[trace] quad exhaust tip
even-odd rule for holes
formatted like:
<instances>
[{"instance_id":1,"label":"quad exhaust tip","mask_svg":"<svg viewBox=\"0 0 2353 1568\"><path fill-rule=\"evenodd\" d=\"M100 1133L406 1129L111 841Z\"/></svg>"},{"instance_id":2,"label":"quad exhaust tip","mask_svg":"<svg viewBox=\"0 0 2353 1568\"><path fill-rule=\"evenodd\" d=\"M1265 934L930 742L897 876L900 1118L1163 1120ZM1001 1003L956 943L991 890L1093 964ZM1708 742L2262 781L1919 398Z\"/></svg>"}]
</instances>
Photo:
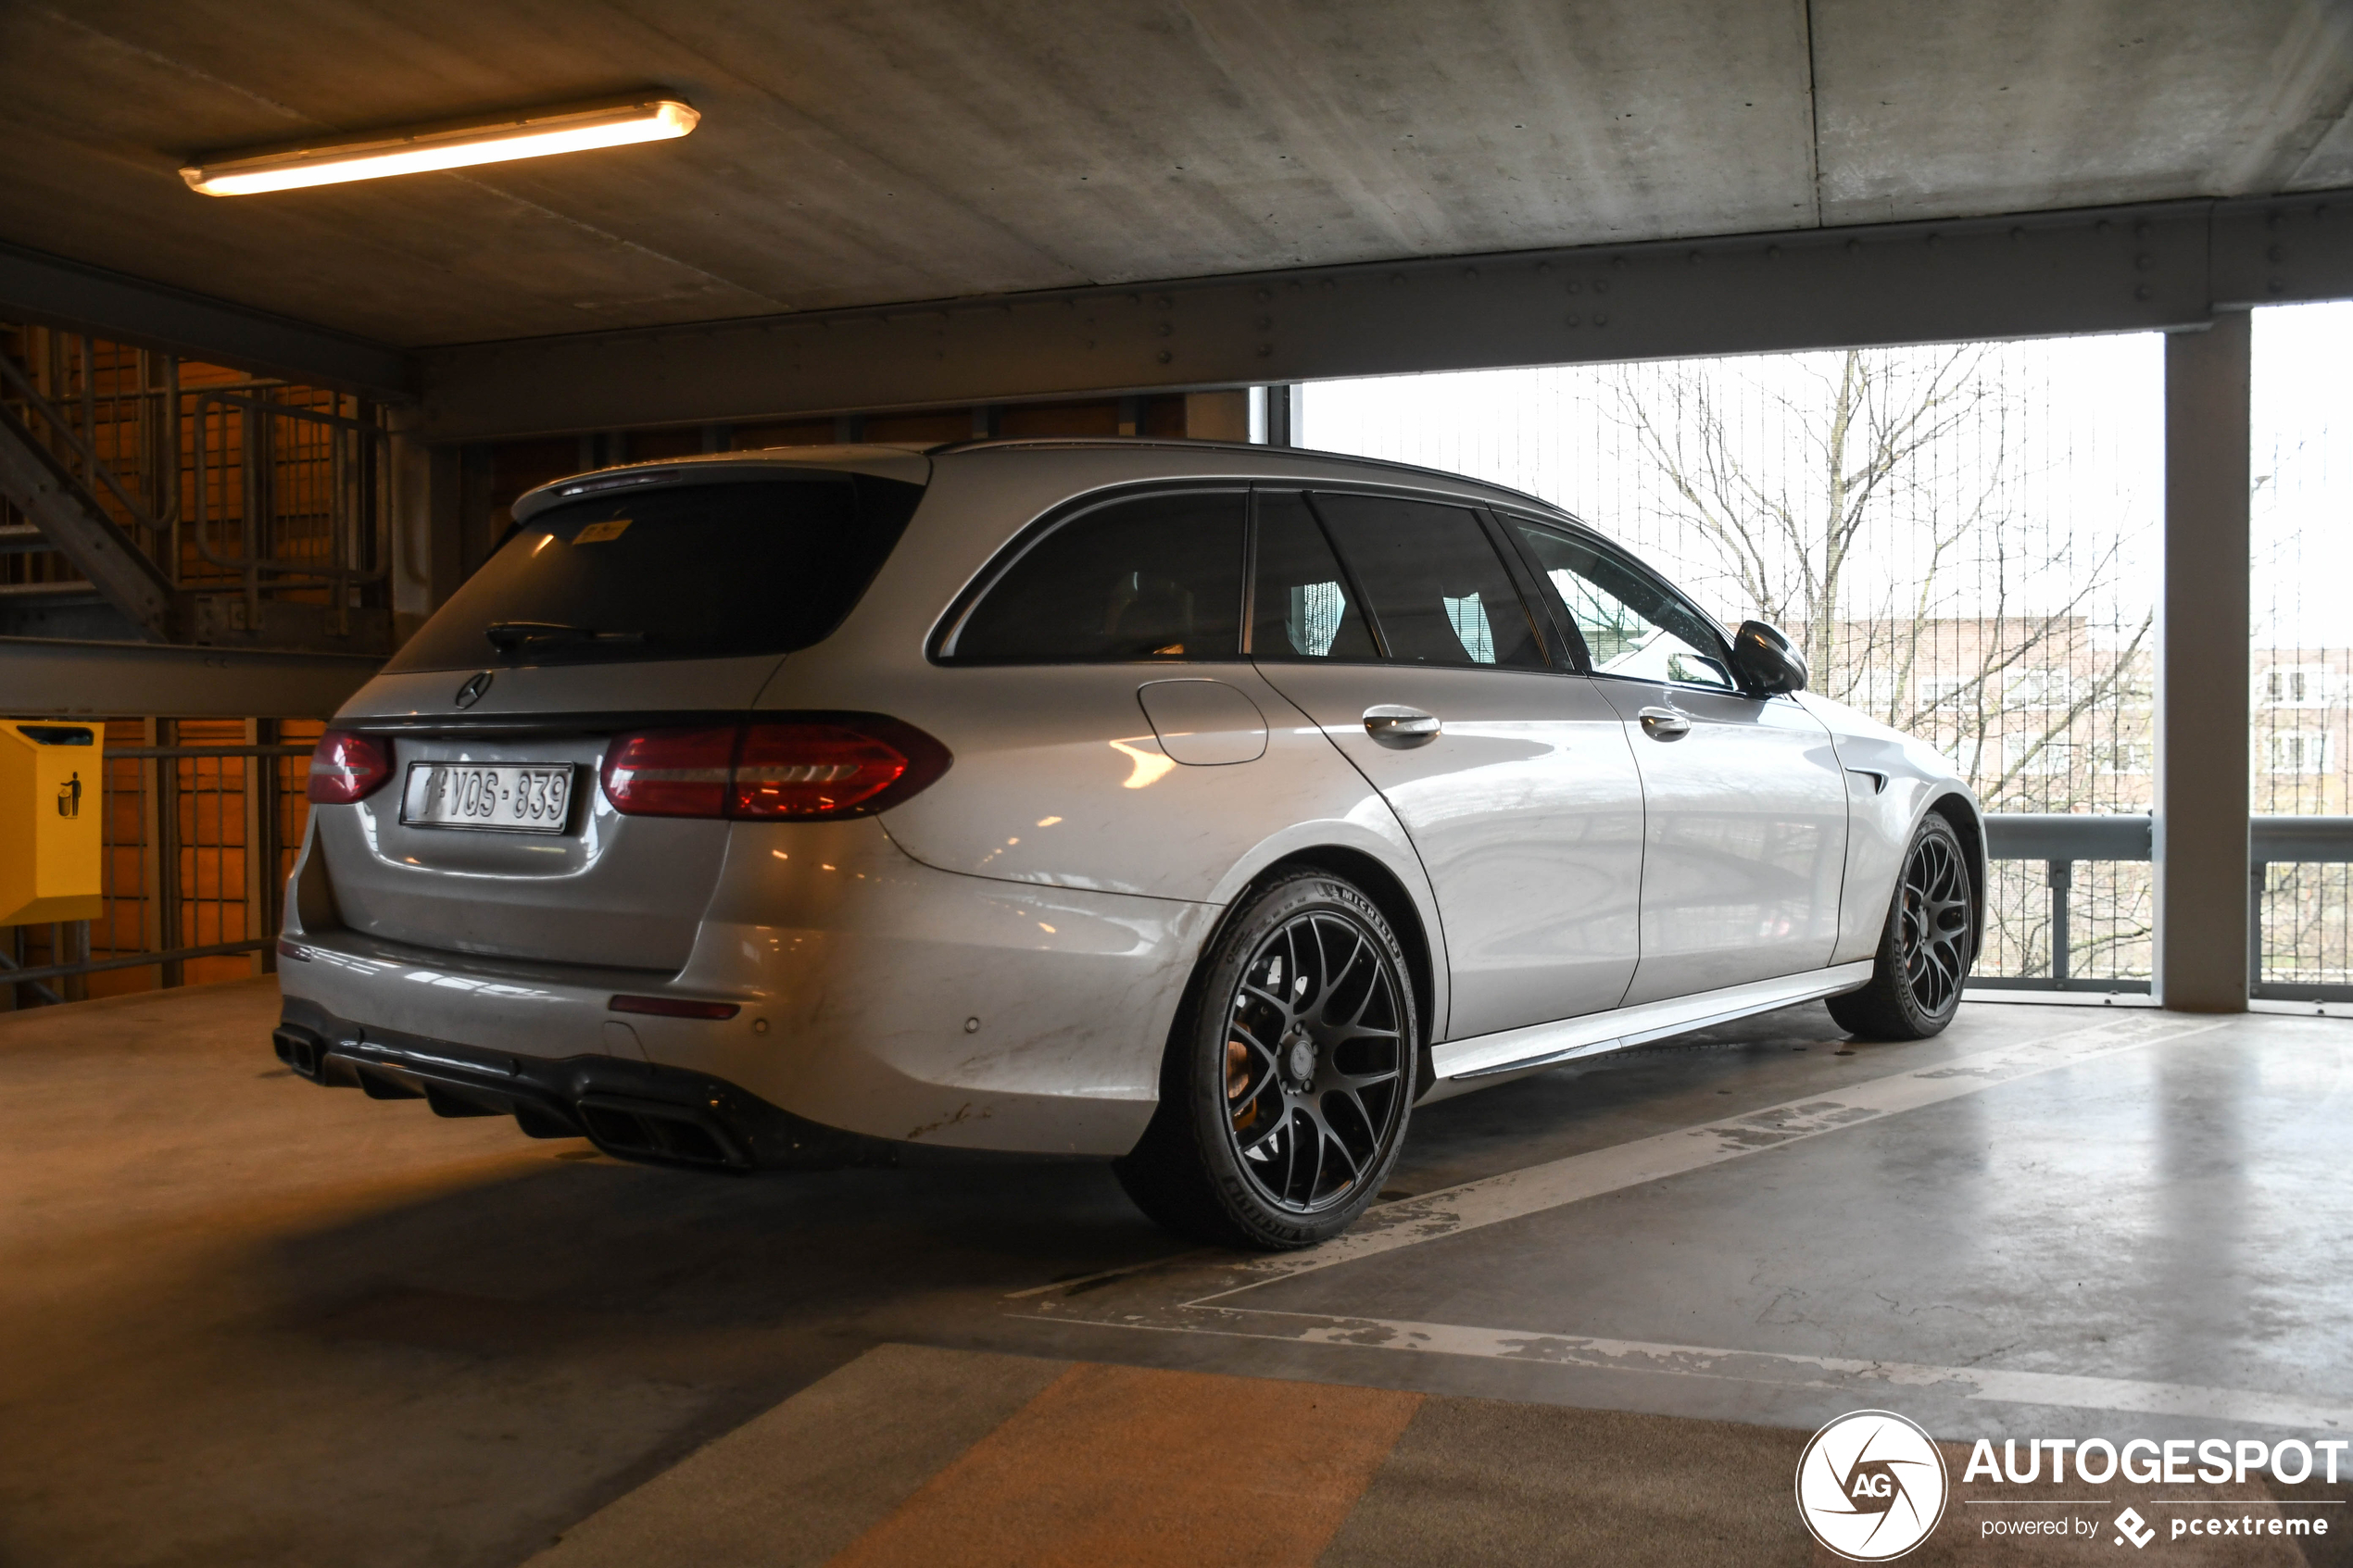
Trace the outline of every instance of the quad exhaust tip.
<instances>
[{"instance_id":1,"label":"quad exhaust tip","mask_svg":"<svg viewBox=\"0 0 2353 1568\"><path fill-rule=\"evenodd\" d=\"M308 1031L282 1025L272 1032L273 1047L279 1060L299 1075L315 1083L321 1082L321 1073L325 1044Z\"/></svg>"}]
</instances>

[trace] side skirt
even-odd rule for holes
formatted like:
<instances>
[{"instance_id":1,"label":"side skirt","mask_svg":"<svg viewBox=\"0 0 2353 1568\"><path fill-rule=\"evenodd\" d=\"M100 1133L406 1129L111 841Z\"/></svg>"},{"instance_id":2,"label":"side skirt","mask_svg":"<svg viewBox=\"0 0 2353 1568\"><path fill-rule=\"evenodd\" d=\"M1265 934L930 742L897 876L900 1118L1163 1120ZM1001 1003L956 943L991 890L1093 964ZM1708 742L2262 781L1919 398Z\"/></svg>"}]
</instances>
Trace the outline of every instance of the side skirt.
<instances>
[{"instance_id":1,"label":"side skirt","mask_svg":"<svg viewBox=\"0 0 2353 1568\"><path fill-rule=\"evenodd\" d=\"M1439 1044L1431 1053L1439 1082L1424 1098L1424 1104L1488 1085L1491 1081L1585 1057L1636 1046L1856 988L1869 981L1874 964L1865 960L1684 997Z\"/></svg>"}]
</instances>

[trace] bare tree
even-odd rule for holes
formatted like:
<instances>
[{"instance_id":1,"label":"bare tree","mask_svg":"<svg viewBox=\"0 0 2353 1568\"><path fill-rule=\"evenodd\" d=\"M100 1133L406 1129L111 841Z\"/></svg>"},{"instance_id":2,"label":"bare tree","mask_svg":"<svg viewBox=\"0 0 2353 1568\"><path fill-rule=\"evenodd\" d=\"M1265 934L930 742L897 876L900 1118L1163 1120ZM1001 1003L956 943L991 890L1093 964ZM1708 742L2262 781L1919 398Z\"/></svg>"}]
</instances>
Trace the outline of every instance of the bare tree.
<instances>
[{"instance_id":1,"label":"bare tree","mask_svg":"<svg viewBox=\"0 0 2353 1568\"><path fill-rule=\"evenodd\" d=\"M2108 776L2126 771L2146 730L2148 610L2133 623L2092 629L2120 575L2121 542L2083 550L2085 532L2021 514L2028 475L2019 436L2025 410L1994 345L1860 351L1810 358L1769 379L1733 360L1624 368L1614 378L1615 410L1651 469L1654 520L1689 559L1710 559L1747 610L1783 626L1806 652L1816 689L1934 741L1953 756L1993 809L2065 811L2094 807ZM2121 922L2080 931L2075 955L2146 938L2145 922L2123 909Z\"/></svg>"},{"instance_id":2,"label":"bare tree","mask_svg":"<svg viewBox=\"0 0 2353 1568\"><path fill-rule=\"evenodd\" d=\"M2146 615L2112 651L2088 647L2087 609L2113 583L2120 546L2112 542L2088 561L2071 558L2069 541L2018 525L2017 399L2004 386L1994 347L1969 345L1942 350L1849 350L1803 372L1813 383L1799 393L1749 380L1736 360L1627 369L1615 381L1617 411L1660 480L1662 521L1703 538L1745 606L1792 633L1807 657L1816 687L1897 726L1934 734L1990 799L2014 794L2025 777L2057 783L2075 769L2050 767L2087 718L2126 697L2152 625ZM1761 401L1800 445L1796 460L1767 461L1734 416ZM2016 699L2020 682L2050 684L2064 671L2064 701L2026 707ZM1856 566L1878 556L1902 559L1903 569L1858 575ZM2027 610L2015 602L2030 587L2046 602ZM2035 801L2045 810L2080 802Z\"/></svg>"}]
</instances>

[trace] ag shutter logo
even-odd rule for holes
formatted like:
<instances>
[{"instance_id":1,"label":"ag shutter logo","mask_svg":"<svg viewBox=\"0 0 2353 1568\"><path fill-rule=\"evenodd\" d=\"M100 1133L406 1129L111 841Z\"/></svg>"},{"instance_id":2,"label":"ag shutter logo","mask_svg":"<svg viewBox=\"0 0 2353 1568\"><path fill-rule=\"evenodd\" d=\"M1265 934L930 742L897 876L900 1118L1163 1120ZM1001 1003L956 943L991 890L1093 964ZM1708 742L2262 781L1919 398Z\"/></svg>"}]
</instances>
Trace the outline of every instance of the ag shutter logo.
<instances>
[{"instance_id":1,"label":"ag shutter logo","mask_svg":"<svg viewBox=\"0 0 2353 1568\"><path fill-rule=\"evenodd\" d=\"M1942 1455L1926 1431L1903 1416L1881 1411L1861 1411L1841 1417L1817 1432L1801 1456L1794 1483L1800 1515L1812 1536L1832 1553L1853 1562L1876 1562L1901 1557L1924 1540L1942 1518L1949 1495L1949 1481Z\"/></svg>"}]
</instances>

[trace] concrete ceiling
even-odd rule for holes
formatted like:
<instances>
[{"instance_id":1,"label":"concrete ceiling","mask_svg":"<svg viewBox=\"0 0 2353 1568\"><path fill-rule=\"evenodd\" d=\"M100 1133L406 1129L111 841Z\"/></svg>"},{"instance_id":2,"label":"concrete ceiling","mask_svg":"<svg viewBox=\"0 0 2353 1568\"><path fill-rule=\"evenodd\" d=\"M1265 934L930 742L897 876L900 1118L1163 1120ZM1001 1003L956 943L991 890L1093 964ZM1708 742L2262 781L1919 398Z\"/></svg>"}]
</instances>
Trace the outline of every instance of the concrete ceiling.
<instances>
[{"instance_id":1,"label":"concrete ceiling","mask_svg":"<svg viewBox=\"0 0 2353 1568\"><path fill-rule=\"evenodd\" d=\"M773 4L638 0L135 0L57 6L0 5L0 239L384 342L418 346L1271 269L2353 185L2353 6L2299 0L1636 0L1543 5L1523 0L989 0ZM703 111L702 128L681 143L237 200L194 195L173 172L188 154L643 87L667 87Z\"/></svg>"}]
</instances>

